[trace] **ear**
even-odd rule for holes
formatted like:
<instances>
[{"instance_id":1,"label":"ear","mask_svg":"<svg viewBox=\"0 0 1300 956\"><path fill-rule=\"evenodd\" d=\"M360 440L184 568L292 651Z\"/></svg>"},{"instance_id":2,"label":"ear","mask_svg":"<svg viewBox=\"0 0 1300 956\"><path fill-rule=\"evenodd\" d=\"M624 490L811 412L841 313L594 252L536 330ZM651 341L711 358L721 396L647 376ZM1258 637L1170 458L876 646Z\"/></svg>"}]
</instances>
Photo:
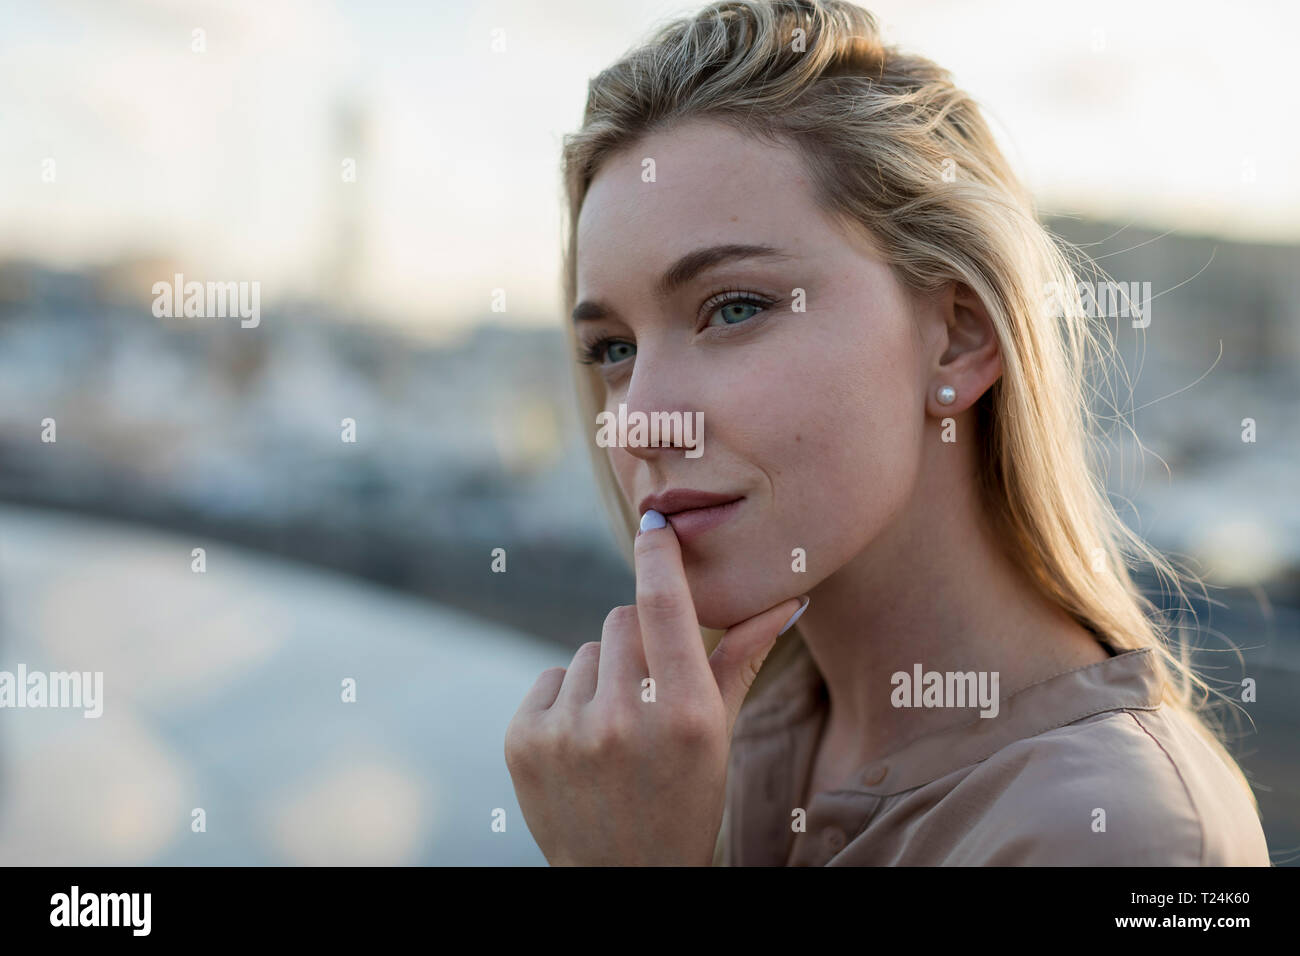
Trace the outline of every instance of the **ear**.
<instances>
[{"instance_id":1,"label":"ear","mask_svg":"<svg viewBox=\"0 0 1300 956\"><path fill-rule=\"evenodd\" d=\"M991 317L982 302L972 289L964 283L951 280L935 297L932 304L943 324L935 349L935 361L929 377L926 401L927 414L940 418L957 414L972 406L1002 373L1000 346ZM948 405L940 403L937 396L944 385L955 389L956 399Z\"/></svg>"}]
</instances>

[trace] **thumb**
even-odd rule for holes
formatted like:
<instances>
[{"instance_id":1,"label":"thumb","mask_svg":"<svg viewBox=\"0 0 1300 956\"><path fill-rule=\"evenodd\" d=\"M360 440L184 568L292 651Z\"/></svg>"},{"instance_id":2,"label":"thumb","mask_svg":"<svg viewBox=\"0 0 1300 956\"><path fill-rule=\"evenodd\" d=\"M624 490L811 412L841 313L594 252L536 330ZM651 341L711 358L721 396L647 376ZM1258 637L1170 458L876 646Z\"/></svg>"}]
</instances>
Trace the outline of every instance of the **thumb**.
<instances>
[{"instance_id":1,"label":"thumb","mask_svg":"<svg viewBox=\"0 0 1300 956\"><path fill-rule=\"evenodd\" d=\"M778 637L792 626L809 604L810 598L806 595L801 598L793 598L735 625L726 631L710 655L709 662L726 709L727 719L727 736L729 740L741 707L763 663Z\"/></svg>"}]
</instances>

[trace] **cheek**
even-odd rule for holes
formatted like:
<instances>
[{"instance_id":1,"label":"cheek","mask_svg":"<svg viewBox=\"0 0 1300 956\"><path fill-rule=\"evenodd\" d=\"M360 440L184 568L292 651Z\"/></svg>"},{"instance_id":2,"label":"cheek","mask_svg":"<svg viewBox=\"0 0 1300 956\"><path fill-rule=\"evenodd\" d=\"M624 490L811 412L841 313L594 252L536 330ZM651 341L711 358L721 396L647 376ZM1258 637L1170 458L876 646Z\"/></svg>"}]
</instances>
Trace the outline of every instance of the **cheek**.
<instances>
[{"instance_id":1,"label":"cheek","mask_svg":"<svg viewBox=\"0 0 1300 956\"><path fill-rule=\"evenodd\" d=\"M789 347L779 360L755 360L749 367L758 389L737 380L719 409L719 443L763 473L771 486L752 522L728 540L729 554L704 551L687 557L687 570L701 623L709 627L724 628L817 585L864 549L906 504L916 477L924 422L924 408L916 399L917 381L904 326L887 341L878 329L852 340L806 342L806 355Z\"/></svg>"},{"instance_id":2,"label":"cheek","mask_svg":"<svg viewBox=\"0 0 1300 956\"><path fill-rule=\"evenodd\" d=\"M924 406L916 398L918 383L905 326L897 326L884 335L878 327L873 333L838 339L838 348L821 345L816 362L805 365L801 380L788 388L779 404L784 450L772 461L773 524L787 538L799 540L807 552L809 585L824 578L861 551L906 504L915 480L924 425Z\"/></svg>"}]
</instances>

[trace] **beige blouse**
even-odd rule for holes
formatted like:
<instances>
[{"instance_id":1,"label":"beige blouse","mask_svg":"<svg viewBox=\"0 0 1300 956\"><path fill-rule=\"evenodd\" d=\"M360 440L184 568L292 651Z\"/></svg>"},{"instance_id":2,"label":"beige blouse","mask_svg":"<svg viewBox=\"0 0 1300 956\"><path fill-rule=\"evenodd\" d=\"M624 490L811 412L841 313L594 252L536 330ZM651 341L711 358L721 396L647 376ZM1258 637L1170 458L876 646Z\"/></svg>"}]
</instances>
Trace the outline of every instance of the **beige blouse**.
<instances>
[{"instance_id":1,"label":"beige blouse","mask_svg":"<svg viewBox=\"0 0 1300 956\"><path fill-rule=\"evenodd\" d=\"M1021 865L1270 865L1260 821L1238 781L1178 712L1163 705L1151 648L1115 653L1109 659L1053 676L1002 699L999 713L921 738L859 769L852 788L816 793L806 809L806 833L795 846L796 802L804 791L827 703L825 683L802 641L795 639L788 665L766 686L754 688L736 723L729 763L725 810L713 865L742 866Z\"/></svg>"}]
</instances>

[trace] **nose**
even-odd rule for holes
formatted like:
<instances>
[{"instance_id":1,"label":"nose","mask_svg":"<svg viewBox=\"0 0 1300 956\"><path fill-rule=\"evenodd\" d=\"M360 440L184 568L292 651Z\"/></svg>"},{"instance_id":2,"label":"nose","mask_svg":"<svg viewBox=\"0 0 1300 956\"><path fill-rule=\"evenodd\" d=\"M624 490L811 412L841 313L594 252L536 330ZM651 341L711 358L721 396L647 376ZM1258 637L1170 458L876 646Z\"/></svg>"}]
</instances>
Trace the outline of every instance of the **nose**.
<instances>
[{"instance_id":1,"label":"nose","mask_svg":"<svg viewBox=\"0 0 1300 956\"><path fill-rule=\"evenodd\" d=\"M691 400L694 393L679 361L674 363L665 356L655 356L639 350L627 389L607 410L620 417L620 435L627 439L620 447L629 454L646 461L655 461L667 455L684 455L701 444L697 412L701 411L698 403ZM626 431L621 429L625 419Z\"/></svg>"}]
</instances>

